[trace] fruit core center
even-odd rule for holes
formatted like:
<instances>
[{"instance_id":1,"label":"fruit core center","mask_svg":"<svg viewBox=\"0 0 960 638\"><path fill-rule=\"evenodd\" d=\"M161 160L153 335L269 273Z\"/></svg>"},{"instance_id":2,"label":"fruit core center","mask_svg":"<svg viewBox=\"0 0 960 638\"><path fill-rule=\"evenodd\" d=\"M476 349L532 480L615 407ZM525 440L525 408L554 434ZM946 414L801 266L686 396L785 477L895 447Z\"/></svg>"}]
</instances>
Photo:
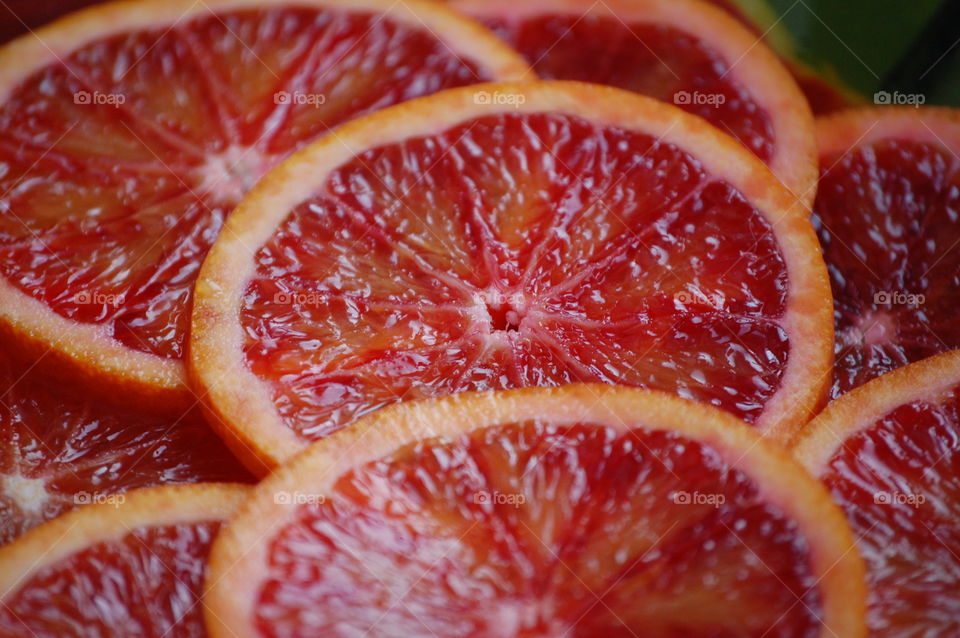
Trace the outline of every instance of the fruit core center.
<instances>
[{"instance_id":1,"label":"fruit core center","mask_svg":"<svg viewBox=\"0 0 960 638\"><path fill-rule=\"evenodd\" d=\"M0 477L0 484L2 484L3 492L24 514L39 516L44 508L48 498L45 482L41 479L28 478L17 474Z\"/></svg>"},{"instance_id":2,"label":"fruit core center","mask_svg":"<svg viewBox=\"0 0 960 638\"><path fill-rule=\"evenodd\" d=\"M275 163L275 159L254 148L234 145L227 148L221 152L208 156L205 163L198 169L198 179L201 190L218 202L234 205L238 203L263 175L267 173Z\"/></svg>"},{"instance_id":3,"label":"fruit core center","mask_svg":"<svg viewBox=\"0 0 960 638\"><path fill-rule=\"evenodd\" d=\"M485 317L489 324L492 332L514 332L518 331L527 312L527 299L520 293L514 293L510 294L493 291L486 291L482 296L481 303L485 311Z\"/></svg>"}]
</instances>

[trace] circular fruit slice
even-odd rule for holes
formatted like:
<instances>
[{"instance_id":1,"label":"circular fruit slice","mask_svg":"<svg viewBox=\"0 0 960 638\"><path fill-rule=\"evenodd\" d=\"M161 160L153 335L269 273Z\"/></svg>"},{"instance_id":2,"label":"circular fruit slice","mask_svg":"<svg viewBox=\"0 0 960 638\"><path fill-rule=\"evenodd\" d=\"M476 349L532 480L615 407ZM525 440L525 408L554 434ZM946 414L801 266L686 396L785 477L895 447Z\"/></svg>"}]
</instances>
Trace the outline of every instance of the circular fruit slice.
<instances>
[{"instance_id":1,"label":"circular fruit slice","mask_svg":"<svg viewBox=\"0 0 960 638\"><path fill-rule=\"evenodd\" d=\"M788 436L808 420L829 377L831 329L828 282L806 210L757 159L707 123L660 102L609 87L565 82L498 84L452 90L353 122L278 168L237 209L204 265L195 298L190 367L218 426L252 468L273 465L365 414L395 402L475 390L557 385L577 381L649 386L708 401L742 416L772 436Z\"/></svg>"},{"instance_id":2,"label":"circular fruit slice","mask_svg":"<svg viewBox=\"0 0 960 638\"><path fill-rule=\"evenodd\" d=\"M960 197L960 111L941 109L890 108L853 110L818 121L822 173L813 216L830 274L833 291L836 338L834 377L831 393L834 398L894 368L955 348L960 348L960 276L960 224L958 220Z\"/></svg>"},{"instance_id":3,"label":"circular fruit slice","mask_svg":"<svg viewBox=\"0 0 960 638\"><path fill-rule=\"evenodd\" d=\"M251 477L199 415L191 412L176 419L147 416L70 390L31 371L25 374L19 366L0 358L0 545L10 542L28 529L78 506L95 502L132 488L204 481L250 481Z\"/></svg>"},{"instance_id":4,"label":"circular fruit slice","mask_svg":"<svg viewBox=\"0 0 960 638\"><path fill-rule=\"evenodd\" d=\"M223 521L230 516L249 492L243 485L209 484L145 489L114 497L110 502L77 510L35 529L12 544L0 549L0 634L8 638L85 638L93 636L140 636L197 637L206 635L201 602L202 580L210 547Z\"/></svg>"},{"instance_id":5,"label":"circular fruit slice","mask_svg":"<svg viewBox=\"0 0 960 638\"><path fill-rule=\"evenodd\" d=\"M868 622L872 635L885 638L960 636L960 511L960 350L923 360L881 376L830 404L808 427L795 450L796 457L825 483L837 503L845 510L866 563L869 592Z\"/></svg>"},{"instance_id":6,"label":"circular fruit slice","mask_svg":"<svg viewBox=\"0 0 960 638\"><path fill-rule=\"evenodd\" d=\"M525 57L541 78L596 82L634 91L680 106L737 138L770 166L789 188L809 205L816 192L816 151L813 117L801 91L778 59L756 36L721 9L699 0L557 0L457 0L452 5L482 21Z\"/></svg>"},{"instance_id":7,"label":"circular fruit slice","mask_svg":"<svg viewBox=\"0 0 960 638\"><path fill-rule=\"evenodd\" d=\"M51 350L91 387L155 399L155 405L181 407L192 398L186 388L183 362L190 298L197 271L224 218L251 185L279 159L350 117L444 88L523 75L528 69L519 57L479 25L431 2L378 0L153 0L107 4L79 12L0 50L0 324L12 341L23 342L37 354Z\"/></svg>"},{"instance_id":8,"label":"circular fruit slice","mask_svg":"<svg viewBox=\"0 0 960 638\"><path fill-rule=\"evenodd\" d=\"M206 591L211 634L239 638L321 635L554 636L824 636L863 636L864 571L848 527L822 487L779 449L759 439L744 423L714 408L656 392L597 385L574 385L561 388L468 394L389 408L311 447L260 485L213 545Z\"/></svg>"}]
</instances>

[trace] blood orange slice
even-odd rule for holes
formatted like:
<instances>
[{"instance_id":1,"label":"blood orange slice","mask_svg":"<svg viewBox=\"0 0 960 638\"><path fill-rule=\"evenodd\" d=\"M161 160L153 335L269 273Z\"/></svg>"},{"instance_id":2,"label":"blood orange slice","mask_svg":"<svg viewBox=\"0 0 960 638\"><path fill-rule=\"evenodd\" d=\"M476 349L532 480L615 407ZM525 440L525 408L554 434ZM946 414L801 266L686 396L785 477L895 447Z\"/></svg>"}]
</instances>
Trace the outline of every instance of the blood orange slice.
<instances>
[{"instance_id":1,"label":"blood orange slice","mask_svg":"<svg viewBox=\"0 0 960 638\"><path fill-rule=\"evenodd\" d=\"M863 636L864 587L862 566L851 533L825 491L781 450L762 441L742 422L714 408L656 392L606 386L575 385L558 388L470 394L390 408L313 446L259 485L213 545L206 594L212 636L242 638L320 635L555 636L844 636Z\"/></svg>"},{"instance_id":2,"label":"blood orange slice","mask_svg":"<svg viewBox=\"0 0 960 638\"><path fill-rule=\"evenodd\" d=\"M808 419L829 377L831 332L828 283L806 210L758 160L706 122L659 102L614 88L575 83L548 82L524 85L500 84L452 90L353 122L277 169L241 204L205 262L195 299L191 367L216 422L252 467L273 466L308 444L389 403L467 391L592 381L654 387L709 401L749 420L771 436L788 436Z\"/></svg>"},{"instance_id":3,"label":"blood orange slice","mask_svg":"<svg viewBox=\"0 0 960 638\"><path fill-rule=\"evenodd\" d=\"M9 45L0 54L0 323L13 341L28 344L38 355L52 348L64 365L95 388L125 393L178 409L192 398L186 389L183 362L190 298L196 273L226 214L258 177L287 153L351 117L416 96L485 79L514 78L527 72L524 62L483 27L433 3L380 0L153 0L102 5L76 14Z\"/></svg>"},{"instance_id":4,"label":"blood orange slice","mask_svg":"<svg viewBox=\"0 0 960 638\"><path fill-rule=\"evenodd\" d=\"M109 502L75 511L35 529L11 545L0 550L0 633L7 638L86 638L94 636L136 636L201 637L206 635L200 598L205 565L211 544L223 521L231 515L249 491L245 486L210 484L144 489L121 495Z\"/></svg>"},{"instance_id":5,"label":"blood orange slice","mask_svg":"<svg viewBox=\"0 0 960 638\"><path fill-rule=\"evenodd\" d=\"M960 112L942 109L891 108L854 110L823 119L818 125L822 172L814 219L830 273L834 296L836 340L836 363L831 393L834 398L894 368L960 346L960 322L957 311L960 306L960 264L958 211L960 202Z\"/></svg>"},{"instance_id":6,"label":"blood orange slice","mask_svg":"<svg viewBox=\"0 0 960 638\"><path fill-rule=\"evenodd\" d=\"M837 502L846 512L867 566L869 588L868 623L873 636L888 638L929 638L960 635L960 510L960 350L920 361L879 377L830 404L822 414L809 425L794 452L804 465L822 479Z\"/></svg>"},{"instance_id":7,"label":"blood orange slice","mask_svg":"<svg viewBox=\"0 0 960 638\"><path fill-rule=\"evenodd\" d=\"M0 544L8 543L30 528L80 505L97 502L129 489L146 486L204 481L250 481L251 477L198 414L185 414L177 419L152 417L71 391L5 360L0 360Z\"/></svg>"},{"instance_id":8,"label":"blood orange slice","mask_svg":"<svg viewBox=\"0 0 960 638\"><path fill-rule=\"evenodd\" d=\"M721 9L699 0L534 0L523 2L508 0L458 0L452 5L484 22L528 60L541 78L597 82L631 90L671 103L704 118L742 142L770 166L797 195L811 204L816 190L816 149L812 115L801 91L777 58L756 36Z\"/></svg>"}]
</instances>

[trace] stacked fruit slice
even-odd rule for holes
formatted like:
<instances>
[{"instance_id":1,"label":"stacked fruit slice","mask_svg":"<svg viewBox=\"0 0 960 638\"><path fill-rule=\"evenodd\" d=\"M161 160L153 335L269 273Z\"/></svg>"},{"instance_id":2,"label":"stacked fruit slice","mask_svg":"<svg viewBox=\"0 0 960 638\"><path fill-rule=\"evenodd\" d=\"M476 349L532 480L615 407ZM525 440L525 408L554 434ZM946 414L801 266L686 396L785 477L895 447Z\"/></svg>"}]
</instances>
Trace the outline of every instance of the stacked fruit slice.
<instances>
[{"instance_id":1,"label":"stacked fruit slice","mask_svg":"<svg viewBox=\"0 0 960 638\"><path fill-rule=\"evenodd\" d=\"M960 543L960 350L921 361L880 377L834 402L810 426L794 452L801 462L825 483L835 500L847 513L868 568L870 592L869 624L874 636L960 636L960 556L956 553Z\"/></svg>"},{"instance_id":2,"label":"stacked fruit slice","mask_svg":"<svg viewBox=\"0 0 960 638\"><path fill-rule=\"evenodd\" d=\"M957 310L960 306L960 217L960 113L945 109L905 108L853 110L823 119L818 123L821 169L820 186L814 209L814 220L830 272L834 298L836 339L834 377L830 395L834 398L890 370L960 346L960 323Z\"/></svg>"},{"instance_id":3,"label":"stacked fruit slice","mask_svg":"<svg viewBox=\"0 0 960 638\"><path fill-rule=\"evenodd\" d=\"M834 397L899 365L960 345L956 324L960 127L947 111L854 111L819 123L820 191L812 115L790 74L757 38L727 14L699 0L452 2L365 0L149 0L102 5L0 50L0 338L8 350L0 366L0 636L439 636L864 637L869 623L877 635L955 634L957 562L947 555L958 537L956 445L960 353L945 354L882 377L833 404L811 425L835 372ZM251 491L247 471L270 476Z\"/></svg>"},{"instance_id":4,"label":"stacked fruit slice","mask_svg":"<svg viewBox=\"0 0 960 638\"><path fill-rule=\"evenodd\" d=\"M79 638L83 636L204 636L205 632L200 601L204 575L204 564L219 527L234 511L248 492L244 486L210 483L187 486L151 488L114 496L108 501L72 512L37 528L0 550L0 634L8 638Z\"/></svg>"},{"instance_id":5,"label":"stacked fruit slice","mask_svg":"<svg viewBox=\"0 0 960 638\"><path fill-rule=\"evenodd\" d=\"M809 419L829 375L830 313L826 275L805 209L753 155L703 121L661 103L612 88L557 82L470 86L389 109L347 125L291 159L262 181L231 217L203 267L195 298L191 370L226 438L256 472L276 465L304 446L387 404L460 392L592 381L661 388L727 408L772 436L788 437Z\"/></svg>"},{"instance_id":6,"label":"stacked fruit slice","mask_svg":"<svg viewBox=\"0 0 960 638\"><path fill-rule=\"evenodd\" d=\"M457 0L453 6L483 21L527 59L541 78L595 82L635 91L663 100L705 119L737 139L768 164L784 183L805 201L811 201L816 190L815 147L811 110L788 72L765 46L757 46L757 37L723 11L698 0L610 0L601 3L590 0L534 0L521 3L505 0Z\"/></svg>"},{"instance_id":7,"label":"stacked fruit slice","mask_svg":"<svg viewBox=\"0 0 960 638\"><path fill-rule=\"evenodd\" d=\"M92 398L5 359L0 359L0 545L10 542L30 528L78 506L112 500L120 492L140 487L210 481L251 481L251 477L195 410L174 418L149 414L124 406Z\"/></svg>"},{"instance_id":8,"label":"stacked fruit slice","mask_svg":"<svg viewBox=\"0 0 960 638\"><path fill-rule=\"evenodd\" d=\"M650 391L587 385L458 396L390 408L315 445L260 485L214 544L207 595L209 625L215 637L363 635L512 636L560 636L641 635L652 638L727 636L862 636L864 595L860 560L845 520L821 486L783 452L758 438L746 425L719 410Z\"/></svg>"},{"instance_id":9,"label":"stacked fruit slice","mask_svg":"<svg viewBox=\"0 0 960 638\"><path fill-rule=\"evenodd\" d=\"M438 4L419 2L309 0L292 3L281 0L151 0L134 6L118 3L91 8L11 44L0 54L0 193L0 327L8 340L35 357L51 351L51 359L96 390L123 391L166 408L180 409L194 401L185 384L184 364L191 292L201 261L229 212L254 182L286 154L351 117L436 90L492 79L519 79L528 71L525 62L483 28Z\"/></svg>"}]
</instances>

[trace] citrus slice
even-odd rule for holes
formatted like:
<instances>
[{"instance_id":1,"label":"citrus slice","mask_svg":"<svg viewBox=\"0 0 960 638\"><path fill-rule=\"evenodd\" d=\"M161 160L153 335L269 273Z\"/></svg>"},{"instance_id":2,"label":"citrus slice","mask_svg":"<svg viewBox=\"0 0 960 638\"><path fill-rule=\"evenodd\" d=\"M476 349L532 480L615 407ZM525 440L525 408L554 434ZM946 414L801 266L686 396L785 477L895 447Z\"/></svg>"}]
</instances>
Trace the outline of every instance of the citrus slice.
<instances>
[{"instance_id":1,"label":"citrus slice","mask_svg":"<svg viewBox=\"0 0 960 638\"><path fill-rule=\"evenodd\" d=\"M251 477L197 413L185 414L176 419L146 415L74 392L31 371L25 373L19 366L0 358L0 545L8 543L29 529L80 505L103 501L122 491L146 486L207 481L250 481Z\"/></svg>"},{"instance_id":2,"label":"citrus slice","mask_svg":"<svg viewBox=\"0 0 960 638\"><path fill-rule=\"evenodd\" d=\"M958 211L960 207L960 110L906 108L856 109L818 121L822 172L814 219L830 274L834 297L836 339L834 377L831 393L834 398L894 368L955 348L960 348L960 322L957 311L960 306L960 264Z\"/></svg>"},{"instance_id":3,"label":"citrus slice","mask_svg":"<svg viewBox=\"0 0 960 638\"><path fill-rule=\"evenodd\" d=\"M635 91L676 105L704 118L739 140L772 168L785 184L810 205L816 191L816 151L813 118L803 94L776 56L751 32L723 10L699 0L533 0L455 0L453 6L485 23L527 59L541 78L595 82Z\"/></svg>"},{"instance_id":4,"label":"citrus slice","mask_svg":"<svg viewBox=\"0 0 960 638\"><path fill-rule=\"evenodd\" d=\"M200 598L207 555L223 520L232 514L248 492L244 486L207 483L202 485L150 488L117 496L113 501L77 510L35 529L12 544L0 549L0 633L7 638L86 638L94 636L137 636L200 637L206 635Z\"/></svg>"},{"instance_id":5,"label":"citrus slice","mask_svg":"<svg viewBox=\"0 0 960 638\"><path fill-rule=\"evenodd\" d=\"M788 437L808 419L829 377L831 330L828 282L806 210L761 162L706 122L658 101L610 87L567 82L488 85L452 90L352 122L280 166L239 206L206 261L196 290L190 368L218 427L251 467L262 471L365 414L395 402L475 390L557 385L577 381L649 386L708 401L742 416L771 436Z\"/></svg>"},{"instance_id":6,"label":"citrus slice","mask_svg":"<svg viewBox=\"0 0 960 638\"><path fill-rule=\"evenodd\" d=\"M12 341L21 342L38 355L52 348L64 366L91 387L140 397L142 405L182 407L193 398L186 389L183 360L192 288L200 263L228 213L250 185L287 153L353 116L443 88L524 75L524 61L481 26L432 2L379 0L152 0L104 4L74 14L0 50L0 324Z\"/></svg>"},{"instance_id":7,"label":"citrus slice","mask_svg":"<svg viewBox=\"0 0 960 638\"><path fill-rule=\"evenodd\" d=\"M717 409L656 392L599 385L467 394L388 408L310 448L259 485L213 544L206 593L208 625L214 638L371 635L502 636L631 636L658 637L863 636L864 588L862 563L844 518L823 489L779 448L763 441L743 423Z\"/></svg>"},{"instance_id":8,"label":"citrus slice","mask_svg":"<svg viewBox=\"0 0 960 638\"><path fill-rule=\"evenodd\" d=\"M873 636L888 638L920 638L960 635L960 509L960 350L920 361L881 376L831 403L807 428L794 451L797 458L826 484L836 502L845 510L867 567L868 597L868 624Z\"/></svg>"}]
</instances>

